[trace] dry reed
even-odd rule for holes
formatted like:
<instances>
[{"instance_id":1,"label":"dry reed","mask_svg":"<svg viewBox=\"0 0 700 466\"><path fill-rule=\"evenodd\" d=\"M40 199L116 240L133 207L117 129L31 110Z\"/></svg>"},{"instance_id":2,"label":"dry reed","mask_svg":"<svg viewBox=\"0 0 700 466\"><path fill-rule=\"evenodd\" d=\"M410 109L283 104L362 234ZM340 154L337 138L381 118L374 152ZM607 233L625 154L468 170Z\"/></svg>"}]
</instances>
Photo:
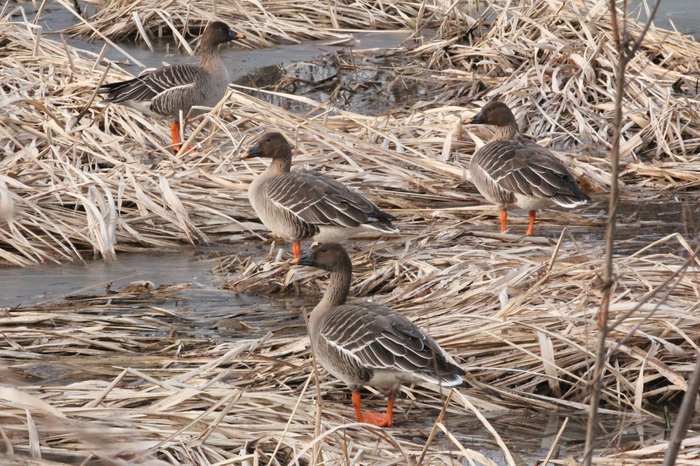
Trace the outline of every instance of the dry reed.
<instances>
[{"instance_id":1,"label":"dry reed","mask_svg":"<svg viewBox=\"0 0 700 466\"><path fill-rule=\"evenodd\" d=\"M605 153L610 94L605 22L595 22L602 2L591 2L585 16L582 1L532 0L497 17L485 40L469 48L443 38L394 53L424 64L424 71L447 85L439 104L423 102L375 117L345 111L301 96L284 96L314 108L302 117L235 90L211 113L197 120L188 133L195 150L174 158L162 143L168 140L167 126L123 108L89 109L79 122L75 117L89 101L107 66L93 55L44 38L28 23L11 23L5 15L0 30L0 148L0 252L4 263L22 266L50 261L83 260L86 250L107 259L134 247L167 247L187 242L228 241L236 247L266 235L247 202L246 186L263 167L259 162L242 163L237 156L263 129L281 130L296 146L295 165L325 171L367 194L399 219L400 237L378 238L370 235L348 244L356 269L352 299L384 301L425 327L469 370L470 385L454 390L441 423L415 424L410 419L438 417L446 396L436 387L405 389L396 429L381 430L353 423L345 390L329 376L322 376L321 438L314 438L317 394L312 381L307 338L274 333L211 339L179 336L175 330L185 315L176 307L148 305L154 296L174 304L171 290L142 289L30 309L5 309L0 317L3 378L17 387L0 386L0 447L4 453L33 456L35 460L2 457L3 464L311 464L315 449L327 464L408 464L424 454L424 464L494 463L467 444L469 430L458 420L476 413L496 414L521 409L586 411L586 376L591 369L602 250L585 234L604 222L598 207L544 214L537 227L548 234L567 228L558 240L495 234L495 208L485 205L466 182L468 157L487 135L460 126L460 115L477 109L464 103L498 93L517 110L522 126L569 153L572 169L595 190L605 191L607 185ZM688 238L677 233L617 259L618 279L611 318L635 310L609 339L611 349L630 330L631 336L612 358L604 379L605 413L632 412L654 417L648 405L676 399L692 366L699 331L700 267ZM666 189L693 188L700 183L694 99L673 94L671 84L681 77L691 83L696 66L684 51L698 48L688 37L653 31L631 83L628 165L623 176L625 196L649 202ZM223 261L219 269L239 292L324 289L323 275L275 261L276 248L270 258L240 253ZM665 444L660 440L623 452L604 450L595 462L660 464ZM24 378L49 367L81 374L74 383L34 384ZM700 457L700 439L691 436L678 463L690 463ZM109 79L127 76L114 64ZM427 445L432 430L444 437ZM556 119L538 118L538 107ZM514 218L514 229L523 228L525 220ZM590 73L581 61L599 64ZM492 428L490 416L477 422ZM664 58L655 63L650 50Z\"/></svg>"},{"instance_id":2,"label":"dry reed","mask_svg":"<svg viewBox=\"0 0 700 466\"><path fill-rule=\"evenodd\" d=\"M527 1L507 11L493 4L495 18L484 36L461 44L454 36L432 41L407 52L425 63L442 80L447 91L441 95L439 102L485 101L497 97L514 107L520 126L539 138L549 139L554 147L571 148L597 165L608 154L615 88L614 65L617 61L606 2L577 0L571 2L549 1ZM675 32L652 27L645 37L640 51L628 66L627 92L623 102L624 114L621 153L622 160L629 165L623 175L634 175L642 160L663 171L670 170L668 178L684 180L683 167L675 172L669 161L696 172L700 143L700 129L695 87L700 73L700 45L691 38ZM642 29L642 24L630 19L628 23L628 34L636 39Z\"/></svg>"},{"instance_id":3,"label":"dry reed","mask_svg":"<svg viewBox=\"0 0 700 466\"><path fill-rule=\"evenodd\" d=\"M184 37L188 35L197 36L209 21L217 19L227 22L246 35L245 43L256 48L288 43L296 43L304 39L321 39L338 43L352 41L352 37L341 30L363 30L436 28L448 24L455 26L462 24L470 25L474 23L474 19L462 12L462 8L455 8L455 2L449 0L392 2L345 0L322 1L318 0L267 0L245 3L230 1L214 2L201 0L191 1L176 0L164 3L154 0L139 0L135 1L109 0L96 14L67 31L94 39L107 38L114 40L146 40L157 37L174 36L185 49Z\"/></svg>"}]
</instances>

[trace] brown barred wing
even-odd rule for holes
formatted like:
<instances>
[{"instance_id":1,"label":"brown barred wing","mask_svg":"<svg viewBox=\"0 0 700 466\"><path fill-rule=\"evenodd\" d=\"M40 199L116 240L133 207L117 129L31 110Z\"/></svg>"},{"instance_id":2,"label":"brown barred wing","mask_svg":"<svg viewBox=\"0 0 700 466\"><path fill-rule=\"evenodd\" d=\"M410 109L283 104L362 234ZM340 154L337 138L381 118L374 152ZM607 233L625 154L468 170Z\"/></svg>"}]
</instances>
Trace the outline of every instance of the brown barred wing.
<instances>
[{"instance_id":1,"label":"brown barred wing","mask_svg":"<svg viewBox=\"0 0 700 466\"><path fill-rule=\"evenodd\" d=\"M352 228L367 225L386 232L395 232L399 231L390 223L395 217L381 211L376 205L357 192L349 189L341 183L327 176L308 171L296 170L276 177L268 182L265 189L267 197L277 205L289 211L305 222L315 225L328 225Z\"/></svg>"},{"instance_id":2,"label":"brown barred wing","mask_svg":"<svg viewBox=\"0 0 700 466\"><path fill-rule=\"evenodd\" d=\"M513 139L490 142L477 152L479 166L503 189L521 195L539 198L545 198L565 207L573 207L587 202L591 199L580 190L576 181L565 165L548 150L524 138Z\"/></svg>"},{"instance_id":3,"label":"brown barred wing","mask_svg":"<svg viewBox=\"0 0 700 466\"><path fill-rule=\"evenodd\" d=\"M108 101L117 103L131 101L137 102L154 100L158 95L168 90L181 86L185 86L194 83L196 75L199 71L199 67L194 65L174 65L161 68L128 81L107 84L101 87L98 93L103 94L107 94Z\"/></svg>"},{"instance_id":4,"label":"brown barred wing","mask_svg":"<svg viewBox=\"0 0 700 466\"><path fill-rule=\"evenodd\" d=\"M371 370L386 370L412 374L429 382L449 386L456 385L462 382L461 376L465 373L462 369L448 361L444 352L434 340L406 317L387 307L379 305L351 305L337 306L326 314L320 332L321 336L338 352L340 357L358 366Z\"/></svg>"}]
</instances>

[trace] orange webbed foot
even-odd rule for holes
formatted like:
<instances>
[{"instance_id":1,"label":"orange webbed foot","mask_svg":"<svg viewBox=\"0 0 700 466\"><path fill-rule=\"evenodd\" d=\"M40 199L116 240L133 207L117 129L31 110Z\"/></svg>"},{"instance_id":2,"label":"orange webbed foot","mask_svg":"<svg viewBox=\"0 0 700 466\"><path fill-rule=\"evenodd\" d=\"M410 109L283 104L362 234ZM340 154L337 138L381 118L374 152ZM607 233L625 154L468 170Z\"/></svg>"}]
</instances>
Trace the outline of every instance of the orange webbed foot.
<instances>
[{"instance_id":1,"label":"orange webbed foot","mask_svg":"<svg viewBox=\"0 0 700 466\"><path fill-rule=\"evenodd\" d=\"M392 395L388 399L387 410L386 414L382 415L376 414L369 411L365 411L364 416L364 422L370 424L381 427L391 427L393 423L393 407L394 399Z\"/></svg>"},{"instance_id":2,"label":"orange webbed foot","mask_svg":"<svg viewBox=\"0 0 700 466\"><path fill-rule=\"evenodd\" d=\"M392 421L391 417L388 413L386 414L380 414L374 413L370 411L365 411L364 416L364 422L370 424L381 427L392 427Z\"/></svg>"}]
</instances>

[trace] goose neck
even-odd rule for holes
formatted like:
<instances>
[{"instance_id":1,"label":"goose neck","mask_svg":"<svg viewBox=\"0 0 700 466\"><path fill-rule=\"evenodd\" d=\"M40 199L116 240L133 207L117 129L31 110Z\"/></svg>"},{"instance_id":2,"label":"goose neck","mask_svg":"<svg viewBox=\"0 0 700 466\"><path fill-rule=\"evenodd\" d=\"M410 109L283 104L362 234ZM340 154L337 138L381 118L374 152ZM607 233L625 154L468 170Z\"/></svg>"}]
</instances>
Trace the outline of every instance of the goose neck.
<instances>
[{"instance_id":1,"label":"goose neck","mask_svg":"<svg viewBox=\"0 0 700 466\"><path fill-rule=\"evenodd\" d=\"M210 44L207 42L202 42L201 46L200 61L200 67L207 68L208 64L213 63L219 62L221 61L219 53L219 46Z\"/></svg>"},{"instance_id":2,"label":"goose neck","mask_svg":"<svg viewBox=\"0 0 700 466\"><path fill-rule=\"evenodd\" d=\"M291 156L285 156L283 157L273 158L271 163L266 171L270 174L273 175L290 172L291 168Z\"/></svg>"},{"instance_id":3,"label":"goose neck","mask_svg":"<svg viewBox=\"0 0 700 466\"><path fill-rule=\"evenodd\" d=\"M501 126L497 126L497 128L492 140L496 141L499 140L506 140L514 138L518 133L518 129L517 124L514 120L505 125Z\"/></svg>"},{"instance_id":4,"label":"goose neck","mask_svg":"<svg viewBox=\"0 0 700 466\"><path fill-rule=\"evenodd\" d=\"M352 271L343 269L332 270L329 281L329 285L324 296L314 310L313 315L316 319L329 310L337 306L345 304L350 289L352 276Z\"/></svg>"}]
</instances>

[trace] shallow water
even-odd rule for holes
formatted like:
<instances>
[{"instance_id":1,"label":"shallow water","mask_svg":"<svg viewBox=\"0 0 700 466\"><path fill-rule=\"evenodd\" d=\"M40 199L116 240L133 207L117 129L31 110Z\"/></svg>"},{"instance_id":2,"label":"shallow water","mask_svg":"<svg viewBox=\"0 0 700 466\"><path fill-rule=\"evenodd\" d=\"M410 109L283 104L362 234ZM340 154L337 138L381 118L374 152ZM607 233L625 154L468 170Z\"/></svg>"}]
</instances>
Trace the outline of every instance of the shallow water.
<instances>
[{"instance_id":1,"label":"shallow water","mask_svg":"<svg viewBox=\"0 0 700 466\"><path fill-rule=\"evenodd\" d=\"M551 459L563 459L569 456L581 456L585 442L587 417L578 413L569 413L557 411L547 413L516 412L510 415L496 414L486 414L487 420L505 441L517 464L536 464L537 459L542 460L553 446L555 452ZM606 454L618 452L634 442L643 443L651 438L667 439L670 433L663 421L626 414L617 415L601 414L599 418L597 440L597 445L607 445ZM475 417L445 415L444 423L462 445L485 455L498 464L507 464L502 452L491 435ZM555 439L563 423L568 418L567 425L558 443L554 445ZM446 439L439 439L440 444L447 450L455 447L449 444ZM418 427L411 426L414 432L423 433ZM417 434L419 445L425 441ZM425 426L428 429L432 427L432 422Z\"/></svg>"},{"instance_id":2,"label":"shallow water","mask_svg":"<svg viewBox=\"0 0 700 466\"><path fill-rule=\"evenodd\" d=\"M92 261L82 264L31 267L23 269L0 268L3 291L0 295L0 307L31 306L50 303L79 295L103 295L109 285L112 290L119 290L132 281L149 280L156 285L190 283L189 287L176 294L186 306L178 331L191 336L200 335L221 319L233 316L246 316L257 329L266 329L264 321L254 316L256 309L265 308L265 314L272 317L269 322L270 328L274 327L276 318L288 312L288 306L285 302L238 294L221 289L222 281L209 271L218 263L210 252L185 249L177 252L121 254L117 262ZM659 239L676 232L688 238L697 238L700 231L700 202L697 194L662 193L656 201L643 203L627 198L620 204L617 234L618 254L630 254ZM320 58L321 53L341 49L333 46L323 47L308 41L299 45L286 45L271 49L251 51L228 48L223 53L233 67L232 71L241 83L273 84L290 73L309 82L320 82L339 73L339 66L333 54ZM403 90L404 94L379 88L388 79L377 71L372 75L372 63L367 63L350 73L356 79L366 82L372 81L377 85L364 95L360 93L346 106L360 112L376 113L401 102L403 96L414 96L427 92L425 87ZM667 26L670 20L681 30L692 32L700 20L700 9L691 8L686 0L665 0L661 5L656 25ZM584 208L587 214L594 213L594 223L570 227L574 236L594 245L603 245L607 212L606 195L600 195ZM193 61L191 57L180 55L162 56L168 44L166 40L159 42L157 54L151 53L145 45L120 44L131 55L150 66L159 66L164 58L170 63ZM61 30L77 20L59 4L49 1L39 21L45 32ZM359 48L397 46L409 33L382 32L356 34ZM682 246L675 240L653 247L650 252L684 254ZM99 43L88 43L78 38L67 38L72 44L96 52L103 46ZM550 228L545 224L536 232L540 235L558 238L561 228ZM32 19L38 5L26 3L21 5L27 17ZM117 50L113 50L107 55L114 59L124 59ZM201 322L194 326L187 317L189 311ZM323 94L324 89L305 89L310 93ZM227 253L242 252L233 247ZM261 258L267 252L258 252L256 257ZM276 69L285 71L280 74L272 73ZM349 80L347 72L340 80ZM368 100L373 95L379 103ZM292 326L299 326L298 318Z\"/></svg>"},{"instance_id":3,"label":"shallow water","mask_svg":"<svg viewBox=\"0 0 700 466\"><path fill-rule=\"evenodd\" d=\"M700 235L700 193L669 192L661 195L655 200L642 202L631 198L623 198L618 207L618 215L616 225L616 255L630 255L669 235L678 233L691 241L691 246L696 246ZM607 219L608 200L606 195L595 196L593 203L585 207L586 213L599 212L597 226L585 227L573 230L581 233L583 239L593 244L603 244L605 237L605 223ZM649 253L675 254L686 257L685 248L676 240L670 240L649 248Z\"/></svg>"},{"instance_id":4,"label":"shallow water","mask_svg":"<svg viewBox=\"0 0 700 466\"><path fill-rule=\"evenodd\" d=\"M275 48L250 50L239 44L221 47L222 58L228 67L232 80L250 84L250 80L243 79L250 74L255 74L258 70L279 65L312 60L324 53L340 50L344 46L324 45L309 39L298 44L281 45ZM131 56L149 68L182 63L196 63L198 58L178 51L172 38L152 39L155 52L151 52L145 43L126 43L122 42L117 44L130 56L126 56L116 49L110 47L106 54L106 58L124 63L132 74L137 74L142 70L130 60ZM37 23L42 29L42 34L55 40L60 40L60 31L74 25L78 20L60 4L49 0L46 5ZM383 31L379 32L360 32L352 34L356 41L353 47L359 49L389 48L397 46L410 35L408 31ZM98 54L104 45L101 41L89 42L80 38L63 35L69 45ZM30 22L34 20L40 3L25 3L20 4ZM22 16L19 12L12 16L18 21ZM95 9L89 4L88 10L92 15Z\"/></svg>"},{"instance_id":5,"label":"shallow water","mask_svg":"<svg viewBox=\"0 0 700 466\"><path fill-rule=\"evenodd\" d=\"M51 265L25 268L0 268L0 307L48 305L68 300L75 303L122 289L131 282L148 280L156 286L190 284L185 288L175 291L157 303L158 307L173 314L166 321L170 327L162 330L164 336L171 327L183 338L208 338L226 340L261 337L269 332L279 335L303 335L304 318L296 311L299 305L312 305L314 297L305 300L244 295L222 289L223 280L210 271L219 263L218 254L241 252L233 245L220 250L183 248L176 251L121 254L116 262L88 261L84 264ZM630 254L667 235L677 232L688 238L697 238L700 231L700 200L697 194L667 193L654 202L642 203L626 198L619 207L618 253ZM315 82L322 81L337 74L337 64L321 62L318 58L323 52L336 51L342 47L321 46L309 41L299 45L288 45L273 49L250 51L227 47L223 53L234 77L240 84L273 84L283 77L277 64L285 63L284 72ZM545 456L563 416L556 413L509 415L489 416L490 421L512 450L528 463ZM636 421L617 416L603 417L601 424L611 448L654 435L665 437L664 425L655 421ZM464 446L477 449L502 465L504 460L491 437L474 417L448 415L444 422ZM671 20L679 30L700 35L700 12L690 0L663 0L657 26L665 26ZM38 364L27 374L33 383L64 384L95 376L53 361L49 364ZM601 194L585 210L597 214L597 224L571 227L574 236L594 245L602 246L608 201ZM145 45L121 44L131 55L148 66L159 66L164 60L171 64L196 61L194 57L178 54L164 57L167 41L157 43L158 53L152 54ZM402 102L402 95L388 93L378 99L370 100L379 93L375 90L356 97L345 107L359 112L376 113ZM581 452L585 420L574 416L561 442L560 458ZM360 41L357 48L385 47L399 44L408 33L363 33L355 35ZM56 30L72 24L73 18L58 5L49 3L40 22L45 31ZM423 442L432 428L432 420L413 419L397 423L397 434ZM653 248L650 252L684 254L678 242L670 241ZM69 43L98 53L103 44L88 44L79 39L68 38ZM556 238L560 229L544 228L539 234ZM362 79L367 82L378 77L361 69ZM448 451L452 444L439 437L436 442ZM117 50L110 50L108 58L124 60ZM268 252L261 250L248 250L260 259ZM131 305L137 310L141 303L125 304L126 313ZM423 87L409 90L414 94L426 91ZM324 89L306 89L322 95ZM35 6L24 4L29 13ZM138 67L132 66L130 72L138 73Z\"/></svg>"},{"instance_id":6,"label":"shallow water","mask_svg":"<svg viewBox=\"0 0 700 466\"><path fill-rule=\"evenodd\" d=\"M46 265L23 268L0 268L0 279L3 291L0 295L0 308L21 308L46 307L67 302L77 307L82 302L91 304L101 300L107 302L113 294L124 290L128 285L147 281L152 283L154 289L161 287L176 287L176 290L142 299L120 301L121 310L115 312L128 312L128 308L139 309L149 300L172 315L166 322L171 326L162 330L161 337L173 330L182 338L216 338L243 335L247 338L257 338L271 331L279 335L288 333L303 334L304 322L298 310L298 306L314 304L311 300L297 298L293 302L283 298L271 300L265 297L242 294L223 289L224 280L210 270L219 263L220 250L183 248L177 251L120 254L117 261L94 260L81 264Z\"/></svg>"},{"instance_id":7,"label":"shallow water","mask_svg":"<svg viewBox=\"0 0 700 466\"><path fill-rule=\"evenodd\" d=\"M678 31L685 34L692 34L696 39L700 39L700 10L695 0L661 0L654 22L656 27ZM635 0L630 11L632 11L640 5L641 0ZM641 19L647 18L645 9L642 9ZM647 0L650 8L654 0Z\"/></svg>"}]
</instances>

